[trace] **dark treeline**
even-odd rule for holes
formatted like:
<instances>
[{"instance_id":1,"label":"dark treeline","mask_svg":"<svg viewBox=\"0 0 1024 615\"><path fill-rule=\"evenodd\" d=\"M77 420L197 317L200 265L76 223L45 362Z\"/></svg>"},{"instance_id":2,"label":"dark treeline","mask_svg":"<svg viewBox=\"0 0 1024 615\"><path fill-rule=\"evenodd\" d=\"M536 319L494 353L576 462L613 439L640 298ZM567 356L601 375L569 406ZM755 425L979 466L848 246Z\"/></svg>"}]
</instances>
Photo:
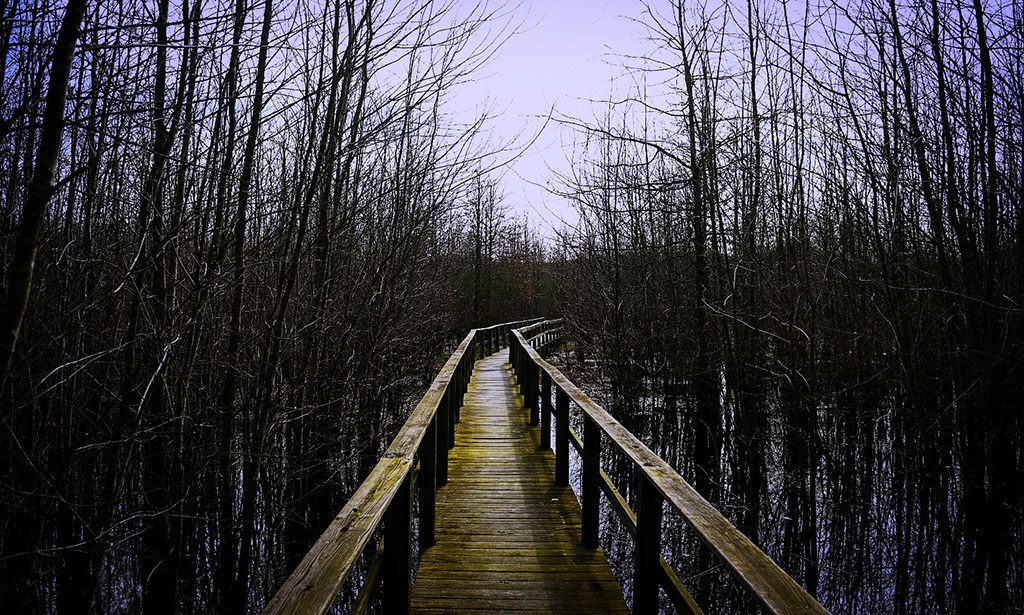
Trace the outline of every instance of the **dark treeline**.
<instances>
[{"instance_id":1,"label":"dark treeline","mask_svg":"<svg viewBox=\"0 0 1024 615\"><path fill-rule=\"evenodd\" d=\"M860 0L849 5L756 0L722 2L651 2L641 19L651 38L647 57L627 59L636 86L596 121L564 120L581 131L587 151L562 185L579 210L579 226L562 241L560 294L577 342L573 369L582 369L602 403L688 479L828 608L840 613L1019 613L1024 606L1021 431L1024 276L1024 7L1018 2ZM751 608L685 531L666 543L666 549L702 603L717 613Z\"/></svg>"},{"instance_id":2,"label":"dark treeline","mask_svg":"<svg viewBox=\"0 0 1024 615\"><path fill-rule=\"evenodd\" d=\"M480 133L483 119L448 116L446 102L509 34L509 15L481 5L393 0L280 1L119 0L62 2L13 0L0 3L0 248L5 266L3 340L17 340L9 370L3 371L0 427L0 610L13 613L147 612L158 613L250 612L261 607L373 465L436 371L437 362L469 326L531 314L541 300L535 261L542 252L527 225L509 215L486 168L493 163ZM15 245L36 220L40 234L34 269ZM23 320L17 319L22 296L29 297Z\"/></svg>"}]
</instances>

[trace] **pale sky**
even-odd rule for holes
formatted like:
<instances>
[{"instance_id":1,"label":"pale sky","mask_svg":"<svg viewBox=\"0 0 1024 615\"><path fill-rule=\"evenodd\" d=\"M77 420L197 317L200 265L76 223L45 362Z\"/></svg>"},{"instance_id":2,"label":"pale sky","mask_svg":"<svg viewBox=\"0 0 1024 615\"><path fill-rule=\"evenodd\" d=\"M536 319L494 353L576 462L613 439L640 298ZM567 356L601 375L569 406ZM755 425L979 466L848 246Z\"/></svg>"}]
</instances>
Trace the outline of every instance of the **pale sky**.
<instances>
[{"instance_id":1,"label":"pale sky","mask_svg":"<svg viewBox=\"0 0 1024 615\"><path fill-rule=\"evenodd\" d=\"M458 96L462 104L489 104L493 117L491 125L495 141L509 140L522 130L521 143L539 130L543 123L541 118L554 108L557 114L589 120L603 112L604 106L588 101L607 99L612 91L613 80L626 85L618 54L637 53L643 46L643 28L624 16L639 14L643 7L637 1L593 0L525 0L516 13L521 31L505 43L476 83L464 85ZM548 184L551 180L548 168L564 169L567 163L563 146L569 147L573 138L572 132L551 121L538 140L503 176L502 187L506 202L514 213L527 212L532 225L548 236L564 220L574 224L576 216L571 206L530 183Z\"/></svg>"}]
</instances>

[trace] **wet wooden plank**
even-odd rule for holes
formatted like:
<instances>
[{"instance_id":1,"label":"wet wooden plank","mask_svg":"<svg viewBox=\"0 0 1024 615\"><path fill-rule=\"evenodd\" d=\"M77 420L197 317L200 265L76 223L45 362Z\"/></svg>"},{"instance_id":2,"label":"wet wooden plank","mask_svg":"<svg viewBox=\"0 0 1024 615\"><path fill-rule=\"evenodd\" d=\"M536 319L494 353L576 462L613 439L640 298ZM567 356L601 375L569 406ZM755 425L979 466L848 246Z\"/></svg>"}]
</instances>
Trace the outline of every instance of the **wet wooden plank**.
<instances>
[{"instance_id":1,"label":"wet wooden plank","mask_svg":"<svg viewBox=\"0 0 1024 615\"><path fill-rule=\"evenodd\" d=\"M583 516L572 489L554 484L554 459L550 451L541 450L539 428L528 426L529 416L512 378L507 351L478 361L468 388L450 462L448 484L437 492L436 544L423 553L412 593L412 613L425 614L516 613L628 613L621 591L601 549L584 549L580 543Z\"/></svg>"}]
</instances>

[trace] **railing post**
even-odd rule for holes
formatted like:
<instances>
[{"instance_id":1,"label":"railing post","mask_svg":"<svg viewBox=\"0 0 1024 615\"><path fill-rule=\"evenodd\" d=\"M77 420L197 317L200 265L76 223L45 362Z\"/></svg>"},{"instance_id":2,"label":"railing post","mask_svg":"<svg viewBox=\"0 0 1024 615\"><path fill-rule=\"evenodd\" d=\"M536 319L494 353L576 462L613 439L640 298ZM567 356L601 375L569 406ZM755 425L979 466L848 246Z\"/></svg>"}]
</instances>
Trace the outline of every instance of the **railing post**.
<instances>
[{"instance_id":1,"label":"railing post","mask_svg":"<svg viewBox=\"0 0 1024 615\"><path fill-rule=\"evenodd\" d=\"M455 388L453 402L453 413L451 430L452 438L452 444L454 447L454 442L455 424L459 423L461 419L461 407L463 400L464 386L463 373L465 370L465 354L458 365L455 372L454 377Z\"/></svg>"},{"instance_id":2,"label":"railing post","mask_svg":"<svg viewBox=\"0 0 1024 615\"><path fill-rule=\"evenodd\" d=\"M436 497L437 479L437 427L438 417L436 413L425 431L423 440L420 446L419 503L419 544L421 552L435 544Z\"/></svg>"},{"instance_id":3,"label":"railing post","mask_svg":"<svg viewBox=\"0 0 1024 615\"><path fill-rule=\"evenodd\" d=\"M529 424L536 427L539 423L539 409L538 376L539 366L531 360L528 356L526 362L527 366L529 393L528 401L530 410L530 417Z\"/></svg>"},{"instance_id":4,"label":"railing post","mask_svg":"<svg viewBox=\"0 0 1024 615\"><path fill-rule=\"evenodd\" d=\"M407 614L410 610L412 562L412 501L411 472L404 478L400 488L387 509L384 521L384 546L383 581L385 590L383 596L385 613Z\"/></svg>"},{"instance_id":5,"label":"railing post","mask_svg":"<svg viewBox=\"0 0 1024 615\"><path fill-rule=\"evenodd\" d=\"M581 543L584 548L597 548L599 539L599 504L600 492L599 488L600 474L601 431L596 422L588 415L584 414L584 433L582 475L582 534Z\"/></svg>"},{"instance_id":6,"label":"railing post","mask_svg":"<svg viewBox=\"0 0 1024 615\"><path fill-rule=\"evenodd\" d=\"M450 415L449 410L450 383L443 395L435 416L436 428L435 448L436 452L436 484L438 488L448 483L448 451L450 447L449 430Z\"/></svg>"},{"instance_id":7,"label":"railing post","mask_svg":"<svg viewBox=\"0 0 1024 615\"><path fill-rule=\"evenodd\" d=\"M542 378L541 420L541 450L550 450L551 446L550 442L551 416L553 410L551 400L551 390L552 384L550 374L546 371L542 371Z\"/></svg>"},{"instance_id":8,"label":"railing post","mask_svg":"<svg viewBox=\"0 0 1024 615\"><path fill-rule=\"evenodd\" d=\"M662 497L644 473L638 468L638 477L636 501L637 528L635 541L633 597L633 615L657 614L659 610L659 596L658 569L660 565L662 522Z\"/></svg>"},{"instance_id":9,"label":"railing post","mask_svg":"<svg viewBox=\"0 0 1024 615\"><path fill-rule=\"evenodd\" d=\"M456 407L458 396L458 386L457 371L453 374L447 392L447 402L445 411L448 413L447 426L447 441L448 449L454 448L455 444Z\"/></svg>"},{"instance_id":10,"label":"railing post","mask_svg":"<svg viewBox=\"0 0 1024 615\"><path fill-rule=\"evenodd\" d=\"M475 362L471 357L469 360L464 360L461 371L460 386L457 406L456 407L456 423L461 422L461 408L465 401L465 396L467 391L471 373Z\"/></svg>"},{"instance_id":11,"label":"railing post","mask_svg":"<svg viewBox=\"0 0 1024 615\"><path fill-rule=\"evenodd\" d=\"M524 356L523 345L520 337L515 337L516 355L516 368L517 376L521 381L523 370L523 364ZM522 393L522 386L521 391Z\"/></svg>"},{"instance_id":12,"label":"railing post","mask_svg":"<svg viewBox=\"0 0 1024 615\"><path fill-rule=\"evenodd\" d=\"M510 363L518 379L519 372L518 357L518 342L510 332L509 337L509 351Z\"/></svg>"},{"instance_id":13,"label":"railing post","mask_svg":"<svg viewBox=\"0 0 1024 615\"><path fill-rule=\"evenodd\" d=\"M556 392L556 414L555 453L556 461L555 484L561 486L569 486L568 436L569 427L568 422L568 410L569 400L568 395L558 386Z\"/></svg>"}]
</instances>

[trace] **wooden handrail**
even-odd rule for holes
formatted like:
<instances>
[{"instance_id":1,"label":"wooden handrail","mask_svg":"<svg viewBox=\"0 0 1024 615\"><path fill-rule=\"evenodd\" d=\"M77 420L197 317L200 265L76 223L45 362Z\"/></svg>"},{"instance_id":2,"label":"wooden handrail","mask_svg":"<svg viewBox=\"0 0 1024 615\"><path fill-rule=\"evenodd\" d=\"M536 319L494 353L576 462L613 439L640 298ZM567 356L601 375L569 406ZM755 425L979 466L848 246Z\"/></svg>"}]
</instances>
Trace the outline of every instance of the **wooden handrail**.
<instances>
[{"instance_id":1,"label":"wooden handrail","mask_svg":"<svg viewBox=\"0 0 1024 615\"><path fill-rule=\"evenodd\" d=\"M261 612L265 615L288 613L320 614L330 607L360 556L379 527L384 525L384 548L379 550L374 566L380 572L370 577L382 580L388 589L384 594L385 611L389 613L408 613L411 573L413 482L418 484L420 501L419 538L421 550L434 544L435 511L434 494L447 480L448 450L454 446L454 429L478 349L487 354L510 342L512 328L531 324L544 319L530 319L471 330L452 354L378 463ZM413 479L417 459L419 463L418 481ZM361 593L375 591L377 587L363 587Z\"/></svg>"},{"instance_id":2,"label":"wooden handrail","mask_svg":"<svg viewBox=\"0 0 1024 615\"><path fill-rule=\"evenodd\" d=\"M548 320L540 319L539 322L522 327L518 327L517 329L524 337L528 334L532 333L537 330L542 333L550 330L565 323L563 319L554 319Z\"/></svg>"},{"instance_id":3,"label":"wooden handrail","mask_svg":"<svg viewBox=\"0 0 1024 615\"><path fill-rule=\"evenodd\" d=\"M582 493L583 521L581 541L586 546L597 547L599 492L604 491L634 537L636 548L634 558L634 613L656 613L658 609L658 590L660 585L683 612L701 612L661 556L661 525L663 501L678 512L712 553L768 612L782 614L827 614L827 610L810 595L693 488L670 465L660 458L566 377L559 369L548 363L525 337L538 328L547 331L555 326L544 328L545 322L511 331L510 358L526 404L531 406L531 423L535 424L534 413L543 414L542 447L547 443L549 413L555 411L556 484L568 484L568 448L571 441L582 457ZM600 469L600 441L603 434L638 468L637 510L635 514ZM570 400L580 408L584 417L583 442L568 426L568 404ZM542 404L538 404L538 382L543 388ZM552 387L555 391L556 404L551 408L550 397Z\"/></svg>"}]
</instances>

